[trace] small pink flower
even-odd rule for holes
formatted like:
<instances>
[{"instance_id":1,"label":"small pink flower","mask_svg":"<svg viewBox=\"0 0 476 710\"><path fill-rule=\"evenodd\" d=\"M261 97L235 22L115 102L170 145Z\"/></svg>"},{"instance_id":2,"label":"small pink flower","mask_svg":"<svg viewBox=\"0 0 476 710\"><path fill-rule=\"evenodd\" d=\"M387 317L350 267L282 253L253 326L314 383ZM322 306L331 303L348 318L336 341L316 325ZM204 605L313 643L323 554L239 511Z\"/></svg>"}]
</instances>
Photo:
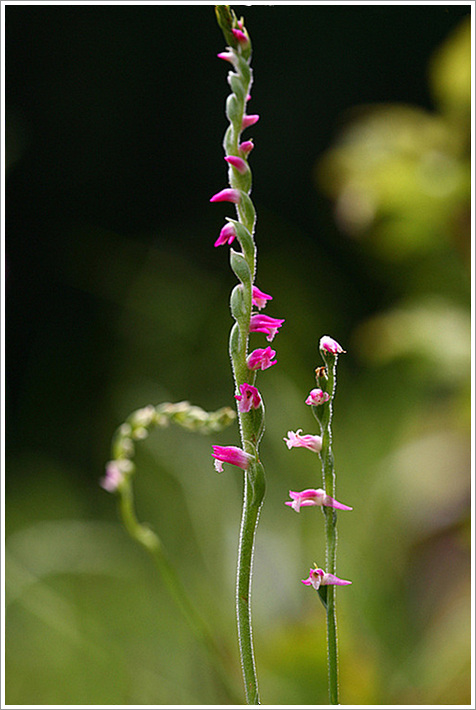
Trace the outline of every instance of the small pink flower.
<instances>
[{"instance_id":1,"label":"small pink flower","mask_svg":"<svg viewBox=\"0 0 476 710\"><path fill-rule=\"evenodd\" d=\"M232 155L229 156L225 156L224 160L237 169L240 174L245 174L248 169L247 163L240 157Z\"/></svg>"},{"instance_id":2,"label":"small pink flower","mask_svg":"<svg viewBox=\"0 0 476 710\"><path fill-rule=\"evenodd\" d=\"M245 33L240 29L232 29L232 32L235 38L239 43L241 45L245 45L249 43L249 41Z\"/></svg>"},{"instance_id":3,"label":"small pink flower","mask_svg":"<svg viewBox=\"0 0 476 710\"><path fill-rule=\"evenodd\" d=\"M255 286L253 286L252 293L252 304L254 305L259 309L265 307L268 300L272 300L272 296L263 292Z\"/></svg>"},{"instance_id":4,"label":"small pink flower","mask_svg":"<svg viewBox=\"0 0 476 710\"><path fill-rule=\"evenodd\" d=\"M326 506L342 510L352 510L352 508L340 503L331 497L327 495L323 489L307 489L300 492L289 491L289 494L292 501L286 501L285 504L293 508L296 512L300 512L300 507L315 506Z\"/></svg>"},{"instance_id":5,"label":"small pink flower","mask_svg":"<svg viewBox=\"0 0 476 710\"><path fill-rule=\"evenodd\" d=\"M273 340L278 330L284 322L284 319L277 319L261 314L256 314L251 316L250 323L250 332L258 332L267 333L266 339L270 342Z\"/></svg>"},{"instance_id":6,"label":"small pink flower","mask_svg":"<svg viewBox=\"0 0 476 710\"><path fill-rule=\"evenodd\" d=\"M320 568L311 568L309 576L306 580L301 580L303 584L313 587L317 592L320 586L329 585L348 585L353 583L347 580L343 580L330 573L326 573Z\"/></svg>"},{"instance_id":7,"label":"small pink flower","mask_svg":"<svg viewBox=\"0 0 476 710\"><path fill-rule=\"evenodd\" d=\"M324 350L332 354L346 353L346 351L341 347L339 343L329 336L324 336L320 339L319 348L320 350Z\"/></svg>"},{"instance_id":8,"label":"small pink flower","mask_svg":"<svg viewBox=\"0 0 476 710\"><path fill-rule=\"evenodd\" d=\"M253 114L251 115L246 115L243 117L242 126L242 130L246 129L248 127L257 123L259 119L259 115L257 114Z\"/></svg>"},{"instance_id":9,"label":"small pink flower","mask_svg":"<svg viewBox=\"0 0 476 710\"><path fill-rule=\"evenodd\" d=\"M286 442L288 449L295 447L303 447L308 449L317 453L321 451L322 447L322 438L317 435L301 435L302 429L300 429L295 432L288 430L288 438L284 437L284 441Z\"/></svg>"},{"instance_id":10,"label":"small pink flower","mask_svg":"<svg viewBox=\"0 0 476 710\"><path fill-rule=\"evenodd\" d=\"M231 202L237 204L241 201L241 193L239 190L231 188L226 188L212 196L212 198L210 198L210 202Z\"/></svg>"},{"instance_id":11,"label":"small pink flower","mask_svg":"<svg viewBox=\"0 0 476 710\"><path fill-rule=\"evenodd\" d=\"M317 406L329 401L330 395L319 388L316 388L311 390L305 402L306 404L311 405Z\"/></svg>"},{"instance_id":12,"label":"small pink flower","mask_svg":"<svg viewBox=\"0 0 476 710\"><path fill-rule=\"evenodd\" d=\"M272 359L276 356L276 352L269 345L266 349L255 349L247 358L247 365L250 370L265 370L278 362Z\"/></svg>"},{"instance_id":13,"label":"small pink flower","mask_svg":"<svg viewBox=\"0 0 476 710\"><path fill-rule=\"evenodd\" d=\"M236 64L237 60L236 56L233 51L229 50L229 51L218 53L217 56L219 58L229 62L233 64L234 65Z\"/></svg>"},{"instance_id":14,"label":"small pink flower","mask_svg":"<svg viewBox=\"0 0 476 710\"><path fill-rule=\"evenodd\" d=\"M249 141L244 141L239 145L239 149L245 156L249 154L254 147L253 141L251 140L247 140Z\"/></svg>"},{"instance_id":15,"label":"small pink flower","mask_svg":"<svg viewBox=\"0 0 476 710\"><path fill-rule=\"evenodd\" d=\"M240 448L233 446L223 446L213 445L213 452L212 456L216 459L214 463L215 469L219 472L223 472L223 463L229 463L245 470L249 467L250 463L254 460L253 456L247 453Z\"/></svg>"},{"instance_id":16,"label":"small pink flower","mask_svg":"<svg viewBox=\"0 0 476 710\"><path fill-rule=\"evenodd\" d=\"M236 234L235 228L232 223L227 223L222 229L218 238L214 244L215 247L226 244L231 244L235 238Z\"/></svg>"},{"instance_id":17,"label":"small pink flower","mask_svg":"<svg viewBox=\"0 0 476 710\"><path fill-rule=\"evenodd\" d=\"M258 408L261 402L261 398L259 394L258 389L252 385L246 383L242 383L239 388L241 395L235 395L235 397L239 402L238 408L240 412L249 412L251 408Z\"/></svg>"},{"instance_id":18,"label":"small pink flower","mask_svg":"<svg viewBox=\"0 0 476 710\"><path fill-rule=\"evenodd\" d=\"M109 492L116 492L124 479L124 475L116 461L110 461L106 466L105 476L100 480L100 484L105 490Z\"/></svg>"}]
</instances>

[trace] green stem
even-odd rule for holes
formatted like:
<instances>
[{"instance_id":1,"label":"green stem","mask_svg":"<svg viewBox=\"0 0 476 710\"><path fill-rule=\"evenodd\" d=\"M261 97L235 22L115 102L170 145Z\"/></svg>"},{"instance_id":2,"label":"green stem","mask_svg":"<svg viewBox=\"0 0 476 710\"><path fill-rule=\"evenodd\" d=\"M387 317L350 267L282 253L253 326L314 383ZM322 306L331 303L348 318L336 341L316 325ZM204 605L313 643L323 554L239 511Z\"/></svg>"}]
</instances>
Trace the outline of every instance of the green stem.
<instances>
[{"instance_id":1,"label":"green stem","mask_svg":"<svg viewBox=\"0 0 476 710\"><path fill-rule=\"evenodd\" d=\"M265 476L263 467L258 458L257 448L262 434L262 422L264 415L264 407L260 409L238 414L243 448L257 458L244 473L244 490L237 565L236 608L239 646L246 700L247 704L256 705L260 704L252 635L251 602L252 563L256 530L265 491ZM236 322L231 331L230 345L235 383L245 382L249 372L244 364L247 340Z\"/></svg>"},{"instance_id":2,"label":"green stem","mask_svg":"<svg viewBox=\"0 0 476 710\"><path fill-rule=\"evenodd\" d=\"M336 587L330 584L327 588L327 634L328 656L328 675L329 697L330 704L339 704L338 695L338 659L337 636L336 601ZM326 516L326 571L332 574L336 574L336 555L337 539L336 520L337 516L335 512L331 509Z\"/></svg>"},{"instance_id":3,"label":"green stem","mask_svg":"<svg viewBox=\"0 0 476 710\"><path fill-rule=\"evenodd\" d=\"M240 654L247 704L256 705L260 703L253 647L251 615L251 598L252 564L256 530L265 490L265 476L263 467L259 459L258 447L264 428L264 407L261 401L259 408L246 412L238 412L242 449L254 457L254 461L244 473L244 491L237 566L236 603L237 622ZM245 171L229 168L229 183L232 188L240 191L241 196L236 208L238 221L236 225L238 240L242 249L241 255L231 249L230 256L231 267L241 283L232 292L230 304L235 323L231 330L229 348L236 391L246 382L254 381L256 374L249 371L247 364L248 345L252 304L252 290L256 268L256 249L253 238L253 234L256 221L256 212L249 196L252 182L251 170L246 162ZM225 133L223 144L226 156L233 155L242 159L239 143L242 131L247 99L252 81L250 41L240 42L232 33L238 29L248 37L242 19L239 23L230 6L216 6L217 18L226 40L234 56L233 62L234 70L228 77L232 92L227 98L226 111L230 124Z\"/></svg>"},{"instance_id":4,"label":"green stem","mask_svg":"<svg viewBox=\"0 0 476 710\"><path fill-rule=\"evenodd\" d=\"M320 454L325 493L335 499L335 476L334 461L332 449L332 405L335 392L335 374L337 356L324 354L324 359L327 365L327 378L326 389L330 396L330 400L322 406L322 411L320 420L322 435L322 448ZM338 693L338 658L337 635L336 602L336 589L335 585L328 585L327 590L327 603L326 607L327 625L328 669L328 680L329 700L330 704L339 704ZM337 529L337 514L334 508L326 507L322 509L325 516L326 538L326 572L336 575Z\"/></svg>"},{"instance_id":5,"label":"green stem","mask_svg":"<svg viewBox=\"0 0 476 710\"><path fill-rule=\"evenodd\" d=\"M256 500L251 482L247 474L244 481L244 500L240 533L237 572L236 603L239 645L246 699L247 704L254 705L260 704L257 677L255 665L252 634L251 611L251 587L254 541L262 498L260 502Z\"/></svg>"}]
</instances>

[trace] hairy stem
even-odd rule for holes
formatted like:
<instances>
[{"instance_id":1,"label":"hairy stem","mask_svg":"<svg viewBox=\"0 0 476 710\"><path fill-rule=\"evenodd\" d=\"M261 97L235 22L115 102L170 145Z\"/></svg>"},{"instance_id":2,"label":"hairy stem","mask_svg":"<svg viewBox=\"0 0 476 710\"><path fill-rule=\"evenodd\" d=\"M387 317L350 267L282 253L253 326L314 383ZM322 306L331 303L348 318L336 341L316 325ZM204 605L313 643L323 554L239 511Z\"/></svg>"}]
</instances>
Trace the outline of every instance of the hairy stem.
<instances>
[{"instance_id":1,"label":"hairy stem","mask_svg":"<svg viewBox=\"0 0 476 710\"><path fill-rule=\"evenodd\" d=\"M261 504L255 497L254 490L247 475L244 484L244 502L242 514L238 557L237 576L236 601L239 645L246 699L247 704L256 705L260 704L257 677L255 665L252 633L251 610L251 587L254 540Z\"/></svg>"},{"instance_id":2,"label":"hairy stem","mask_svg":"<svg viewBox=\"0 0 476 710\"><path fill-rule=\"evenodd\" d=\"M332 432L331 428L333 399L335 392L336 365L337 357L327 354L322 354L327 366L327 375L326 390L330 396L330 400L322 406L320 422L322 434L322 448L320 454L322 465L323 484L327 495L335 498L335 476L334 461L332 449ZM336 589L335 585L328 585L327 590L326 606L327 626L328 670L328 680L329 700L330 704L339 704L338 695L338 658L337 635L336 602ZM323 507L323 511L325 518L326 540L326 571L331 574L336 575L337 527L337 514L335 508Z\"/></svg>"}]
</instances>

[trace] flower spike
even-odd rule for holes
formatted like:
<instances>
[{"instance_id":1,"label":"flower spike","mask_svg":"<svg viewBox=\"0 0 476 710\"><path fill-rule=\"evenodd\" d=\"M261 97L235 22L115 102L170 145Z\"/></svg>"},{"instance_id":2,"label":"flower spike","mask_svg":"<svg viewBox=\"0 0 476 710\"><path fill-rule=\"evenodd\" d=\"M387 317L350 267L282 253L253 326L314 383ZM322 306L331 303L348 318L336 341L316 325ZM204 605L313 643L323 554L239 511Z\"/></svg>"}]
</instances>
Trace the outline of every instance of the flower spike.
<instances>
[{"instance_id":1,"label":"flower spike","mask_svg":"<svg viewBox=\"0 0 476 710\"><path fill-rule=\"evenodd\" d=\"M352 510L352 508L337 501L330 496L327 495L323 489L307 489L300 492L289 491L291 501L286 501L285 504L293 508L296 512L300 512L300 507L315 506L326 506L342 510Z\"/></svg>"},{"instance_id":2,"label":"flower spike","mask_svg":"<svg viewBox=\"0 0 476 710\"><path fill-rule=\"evenodd\" d=\"M288 449L295 447L303 447L317 453L321 451L322 447L322 437L315 435L301 435L302 429L298 429L296 432L292 431L288 431L288 438L284 437Z\"/></svg>"},{"instance_id":3,"label":"flower spike","mask_svg":"<svg viewBox=\"0 0 476 710\"><path fill-rule=\"evenodd\" d=\"M353 583L347 580L343 580L334 575L329 573L325 573L323 569L319 568L310 568L309 578L301 580L303 584L313 587L317 591L322 585L348 585Z\"/></svg>"}]
</instances>

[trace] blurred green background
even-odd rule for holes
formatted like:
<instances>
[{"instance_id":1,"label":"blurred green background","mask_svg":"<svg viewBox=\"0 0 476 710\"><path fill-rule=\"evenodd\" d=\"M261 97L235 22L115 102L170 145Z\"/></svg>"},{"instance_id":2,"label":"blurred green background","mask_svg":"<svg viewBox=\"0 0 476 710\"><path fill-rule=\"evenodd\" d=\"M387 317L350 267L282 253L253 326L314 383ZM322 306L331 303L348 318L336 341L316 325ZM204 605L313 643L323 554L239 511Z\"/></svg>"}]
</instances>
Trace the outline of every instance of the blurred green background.
<instances>
[{"instance_id":1,"label":"blurred green background","mask_svg":"<svg viewBox=\"0 0 476 710\"><path fill-rule=\"evenodd\" d=\"M238 5L253 40L255 82L249 110L262 118L245 136L255 138L253 198L258 212L258 286L275 297L266 312L287 321L274 342L279 363L258 379L267 406L267 429L261 449L269 483L257 537L253 594L254 636L263 704L276 705L327 704L325 616L317 597L300 583L313 563L323 564L324 540L321 513L310 508L297 516L284 505L288 490L320 485L316 461L307 450L287 451L282 438L290 428L315 432L315 421L303 401L314 384L318 337L329 333L348 350L339 360L334 432L338 498L355 509L339 516L338 574L354 583L338 593L342 705L469 704L470 698L470 5ZM186 399L209 410L234 403L227 347L230 319L228 297L234 282L225 248L212 248L230 206L209 204L210 196L227 185L222 145L227 66L215 57L225 46L211 5L45 6L6 6L7 270L6 469L6 702L10 704L227 704L208 660L174 606L146 553L130 540L118 522L114 498L98 487L114 430L132 410L147 404ZM169 427L138 446L136 491L139 515L159 532L187 587L226 651L232 682L241 690L234 617L234 580L242 485L240 470L228 466L220 477L213 471L210 443L239 444L236 425L212 439ZM252 348L268 344L258 333L252 337Z\"/></svg>"}]
</instances>

